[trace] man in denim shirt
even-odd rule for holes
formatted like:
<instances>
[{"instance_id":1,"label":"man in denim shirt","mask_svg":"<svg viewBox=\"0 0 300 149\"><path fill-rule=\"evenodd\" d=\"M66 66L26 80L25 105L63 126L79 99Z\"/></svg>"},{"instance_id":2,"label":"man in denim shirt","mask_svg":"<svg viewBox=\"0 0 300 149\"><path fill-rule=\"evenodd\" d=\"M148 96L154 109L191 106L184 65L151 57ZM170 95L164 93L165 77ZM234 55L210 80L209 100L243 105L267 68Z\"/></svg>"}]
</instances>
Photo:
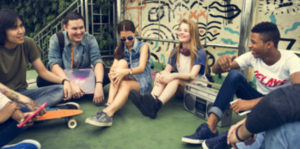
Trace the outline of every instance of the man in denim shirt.
<instances>
[{"instance_id":1,"label":"man in denim shirt","mask_svg":"<svg viewBox=\"0 0 300 149\"><path fill-rule=\"evenodd\" d=\"M58 38L56 34L55 34L50 38L48 58L49 60L48 64L51 71L61 77L68 78L66 74L63 69L84 68L90 68L93 64L96 83L94 92L93 103L98 104L104 100L103 85L107 84L109 80L104 74L104 68L103 61L101 57L98 44L94 36L90 34L85 32L84 19L82 16L75 12L70 12L72 13L67 14L63 21L64 32L62 32L64 37L64 47L62 52L61 50ZM73 93L73 98L81 98L84 94L83 90L77 85L71 82L71 85Z\"/></svg>"}]
</instances>

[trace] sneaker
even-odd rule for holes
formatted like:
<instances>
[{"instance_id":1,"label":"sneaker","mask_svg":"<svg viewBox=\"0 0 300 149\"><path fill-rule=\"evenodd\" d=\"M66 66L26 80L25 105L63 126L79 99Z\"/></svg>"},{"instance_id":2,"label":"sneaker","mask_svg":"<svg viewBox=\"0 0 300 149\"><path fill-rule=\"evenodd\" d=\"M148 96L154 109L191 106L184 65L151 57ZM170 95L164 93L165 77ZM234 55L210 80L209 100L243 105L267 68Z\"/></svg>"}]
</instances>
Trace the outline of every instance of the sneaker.
<instances>
[{"instance_id":1,"label":"sneaker","mask_svg":"<svg viewBox=\"0 0 300 149\"><path fill-rule=\"evenodd\" d=\"M78 103L74 102L68 102L64 103L58 104L53 107L56 109L80 109L80 105Z\"/></svg>"},{"instance_id":2,"label":"sneaker","mask_svg":"<svg viewBox=\"0 0 300 149\"><path fill-rule=\"evenodd\" d=\"M41 145L38 141L30 139L25 139L27 140L24 140L18 143L10 145L6 145L1 148L2 149L40 149L41 147Z\"/></svg>"},{"instance_id":3,"label":"sneaker","mask_svg":"<svg viewBox=\"0 0 300 149\"><path fill-rule=\"evenodd\" d=\"M160 100L156 99L150 94L145 94L142 99L142 104L146 113L146 115L153 119L155 119L157 116L157 114L160 109L162 105L162 102Z\"/></svg>"},{"instance_id":4,"label":"sneaker","mask_svg":"<svg viewBox=\"0 0 300 149\"><path fill-rule=\"evenodd\" d=\"M109 117L105 112L101 111L99 112L97 112L96 115L94 115L90 117L85 120L85 123L92 125L101 127L112 126L112 117Z\"/></svg>"},{"instance_id":5,"label":"sneaker","mask_svg":"<svg viewBox=\"0 0 300 149\"><path fill-rule=\"evenodd\" d=\"M142 114L146 116L146 111L145 111L143 106L142 104L141 97L142 97L139 92L135 90L131 90L129 95L128 98L131 99L131 100L134 104L140 111Z\"/></svg>"},{"instance_id":6,"label":"sneaker","mask_svg":"<svg viewBox=\"0 0 300 149\"><path fill-rule=\"evenodd\" d=\"M228 131L225 132L218 136L205 140L202 144L202 148L205 149L226 149L228 147L227 142L227 137Z\"/></svg>"},{"instance_id":7,"label":"sneaker","mask_svg":"<svg viewBox=\"0 0 300 149\"><path fill-rule=\"evenodd\" d=\"M186 136L182 137L182 142L188 143L191 144L201 144L204 140L218 136L218 132L217 131L214 135L213 131L212 133L208 127L207 123L204 123L200 125L197 129L195 133L189 136Z\"/></svg>"}]
</instances>

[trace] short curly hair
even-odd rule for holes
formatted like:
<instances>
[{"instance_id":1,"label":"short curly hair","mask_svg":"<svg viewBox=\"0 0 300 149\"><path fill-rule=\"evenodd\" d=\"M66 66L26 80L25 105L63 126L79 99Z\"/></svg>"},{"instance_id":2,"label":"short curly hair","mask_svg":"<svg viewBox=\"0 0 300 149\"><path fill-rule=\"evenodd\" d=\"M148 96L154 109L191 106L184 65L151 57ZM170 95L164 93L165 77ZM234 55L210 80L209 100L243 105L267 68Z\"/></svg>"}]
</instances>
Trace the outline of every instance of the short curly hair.
<instances>
[{"instance_id":1,"label":"short curly hair","mask_svg":"<svg viewBox=\"0 0 300 149\"><path fill-rule=\"evenodd\" d=\"M271 41L275 42L274 43L274 45L277 49L278 46L278 43L280 39L280 33L276 24L269 22L262 22L258 24L253 27L251 31L253 33L259 33L261 38L264 42Z\"/></svg>"}]
</instances>

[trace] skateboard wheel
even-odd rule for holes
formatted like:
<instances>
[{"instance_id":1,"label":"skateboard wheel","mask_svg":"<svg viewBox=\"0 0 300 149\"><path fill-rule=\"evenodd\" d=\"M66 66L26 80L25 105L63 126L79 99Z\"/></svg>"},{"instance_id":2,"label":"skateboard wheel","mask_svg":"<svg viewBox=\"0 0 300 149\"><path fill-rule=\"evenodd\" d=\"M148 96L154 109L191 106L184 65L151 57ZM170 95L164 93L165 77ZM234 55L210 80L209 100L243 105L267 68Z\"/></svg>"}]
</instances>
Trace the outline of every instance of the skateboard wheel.
<instances>
[{"instance_id":1,"label":"skateboard wheel","mask_svg":"<svg viewBox=\"0 0 300 149\"><path fill-rule=\"evenodd\" d=\"M72 118L72 119L69 120L67 124L68 126L68 128L72 129L76 128L77 124L77 121L76 120Z\"/></svg>"}]
</instances>

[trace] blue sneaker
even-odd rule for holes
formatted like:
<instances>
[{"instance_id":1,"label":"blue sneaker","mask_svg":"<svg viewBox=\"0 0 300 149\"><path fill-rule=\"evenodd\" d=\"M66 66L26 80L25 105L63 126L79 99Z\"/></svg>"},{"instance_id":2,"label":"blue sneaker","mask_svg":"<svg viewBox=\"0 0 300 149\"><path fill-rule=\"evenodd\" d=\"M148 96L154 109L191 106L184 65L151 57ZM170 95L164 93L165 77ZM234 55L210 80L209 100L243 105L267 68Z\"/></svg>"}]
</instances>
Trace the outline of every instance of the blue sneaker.
<instances>
[{"instance_id":1,"label":"blue sneaker","mask_svg":"<svg viewBox=\"0 0 300 149\"><path fill-rule=\"evenodd\" d=\"M227 137L228 131L225 132L220 135L216 137L205 140L202 144L202 148L205 149L226 149L228 147L227 142Z\"/></svg>"},{"instance_id":2,"label":"blue sneaker","mask_svg":"<svg viewBox=\"0 0 300 149\"><path fill-rule=\"evenodd\" d=\"M188 143L191 144L201 144L204 140L218 136L218 132L217 131L214 135L213 131L212 133L208 127L207 123L204 123L200 125L197 129L195 133L189 136L186 136L182 137L182 142Z\"/></svg>"},{"instance_id":3,"label":"blue sneaker","mask_svg":"<svg viewBox=\"0 0 300 149\"><path fill-rule=\"evenodd\" d=\"M2 149L40 149L41 147L40 143L38 141L29 139L25 139L27 140L24 140L18 143L10 145L6 145L1 148Z\"/></svg>"}]
</instances>

